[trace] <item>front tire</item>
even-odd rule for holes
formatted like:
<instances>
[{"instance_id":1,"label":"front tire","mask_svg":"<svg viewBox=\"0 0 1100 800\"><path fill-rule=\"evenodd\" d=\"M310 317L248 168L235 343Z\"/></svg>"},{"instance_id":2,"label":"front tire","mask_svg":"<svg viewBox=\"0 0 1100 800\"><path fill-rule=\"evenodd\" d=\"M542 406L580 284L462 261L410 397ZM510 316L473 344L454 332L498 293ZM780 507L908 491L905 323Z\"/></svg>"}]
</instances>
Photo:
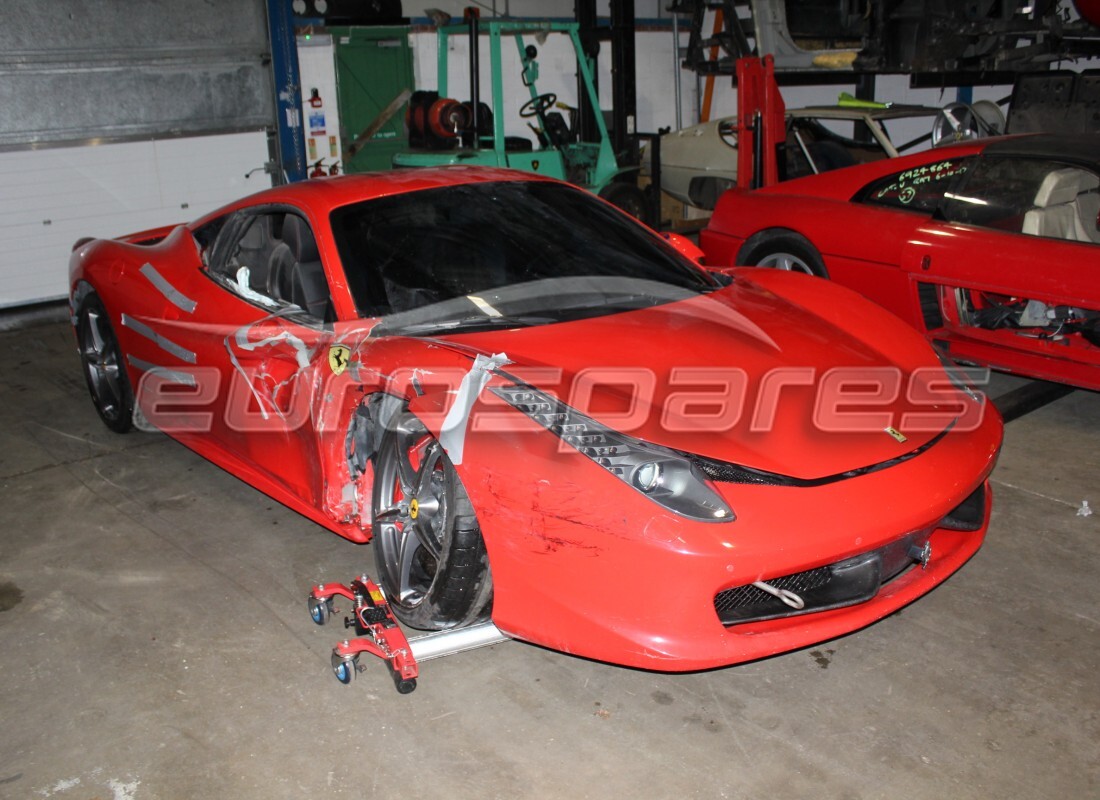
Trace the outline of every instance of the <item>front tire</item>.
<instances>
[{"instance_id":1,"label":"front tire","mask_svg":"<svg viewBox=\"0 0 1100 800\"><path fill-rule=\"evenodd\" d=\"M86 380L93 403L100 417L110 430L124 434L133 427L134 405L133 393L126 370L122 351L112 327L107 312L98 296L93 292L88 292L80 302L76 315L76 333L78 348Z\"/></svg>"},{"instance_id":2,"label":"front tire","mask_svg":"<svg viewBox=\"0 0 1100 800\"><path fill-rule=\"evenodd\" d=\"M439 443L416 416L406 411L397 414L383 437L376 458L372 505L375 556L381 583L396 617L411 627L424 630L438 630L469 625L487 618L491 607L492 583L486 551L474 510L457 472Z\"/></svg>"},{"instance_id":3,"label":"front tire","mask_svg":"<svg viewBox=\"0 0 1100 800\"><path fill-rule=\"evenodd\" d=\"M741 265L764 267L802 273L819 277L827 278L828 274L821 256L813 245L802 236L792 231L780 230L762 231L749 238L738 254L737 263Z\"/></svg>"}]
</instances>

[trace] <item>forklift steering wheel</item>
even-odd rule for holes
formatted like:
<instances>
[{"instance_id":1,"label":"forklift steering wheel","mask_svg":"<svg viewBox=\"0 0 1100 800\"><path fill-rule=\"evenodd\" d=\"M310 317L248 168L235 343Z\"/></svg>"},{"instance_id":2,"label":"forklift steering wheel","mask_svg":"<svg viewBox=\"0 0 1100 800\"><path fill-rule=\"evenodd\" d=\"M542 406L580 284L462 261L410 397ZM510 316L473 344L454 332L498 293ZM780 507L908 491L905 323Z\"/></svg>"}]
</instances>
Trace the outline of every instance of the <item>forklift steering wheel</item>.
<instances>
[{"instance_id":1,"label":"forklift steering wheel","mask_svg":"<svg viewBox=\"0 0 1100 800\"><path fill-rule=\"evenodd\" d=\"M519 110L519 115L524 118L540 117L549 109L557 103L557 96L553 93L545 93L532 98L525 103Z\"/></svg>"}]
</instances>

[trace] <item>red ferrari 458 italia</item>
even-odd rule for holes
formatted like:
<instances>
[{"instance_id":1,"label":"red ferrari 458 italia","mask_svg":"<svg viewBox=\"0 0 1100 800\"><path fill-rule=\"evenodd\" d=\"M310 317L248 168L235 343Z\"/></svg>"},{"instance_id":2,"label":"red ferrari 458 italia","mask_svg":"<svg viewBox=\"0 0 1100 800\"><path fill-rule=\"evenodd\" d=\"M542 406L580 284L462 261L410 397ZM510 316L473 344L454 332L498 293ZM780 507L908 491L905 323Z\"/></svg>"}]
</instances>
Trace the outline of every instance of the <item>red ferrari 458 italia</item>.
<instances>
[{"instance_id":1,"label":"red ferrari 458 italia","mask_svg":"<svg viewBox=\"0 0 1100 800\"><path fill-rule=\"evenodd\" d=\"M981 140L795 180L751 192L731 191L724 195L700 241L709 265L753 265L800 271L828 278L853 289L903 318L956 359L1032 377L1100 390L1100 289L1093 276L1100 268L1100 136L1036 135Z\"/></svg>"},{"instance_id":2,"label":"red ferrari 458 italia","mask_svg":"<svg viewBox=\"0 0 1100 800\"><path fill-rule=\"evenodd\" d=\"M607 203L567 184L507 171L458 167L317 180L267 190L188 224L126 237L78 242L71 260L72 317L88 386L99 415L116 432L146 421L262 491L353 542L373 540L376 574L397 617L412 628L438 631L492 621L506 635L570 653L630 666L675 671L727 665L814 643L867 625L931 590L976 552L987 530L990 502L988 483L1001 440L1001 419L925 340L895 317L843 287L773 270L702 270L688 242L660 237Z\"/></svg>"}]
</instances>

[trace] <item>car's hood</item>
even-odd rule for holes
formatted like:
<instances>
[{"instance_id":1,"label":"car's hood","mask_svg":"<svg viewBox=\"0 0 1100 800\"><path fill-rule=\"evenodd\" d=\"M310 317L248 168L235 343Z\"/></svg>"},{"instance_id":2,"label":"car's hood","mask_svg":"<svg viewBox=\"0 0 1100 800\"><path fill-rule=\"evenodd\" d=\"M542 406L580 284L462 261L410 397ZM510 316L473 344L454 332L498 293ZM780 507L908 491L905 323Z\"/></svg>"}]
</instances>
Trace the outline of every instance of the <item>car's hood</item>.
<instances>
[{"instance_id":1,"label":"car's hood","mask_svg":"<svg viewBox=\"0 0 1100 800\"><path fill-rule=\"evenodd\" d=\"M943 430L902 431L907 441L899 442L886 428L902 428L901 416L908 411L934 412L936 405L913 406L907 399L905 378L916 367L936 367L935 356L915 332L873 330L874 324L857 318L834 324L752 283L739 284L711 294L649 308L583 320L508 330L450 335L436 340L471 354L505 354L510 362L502 370L553 394L586 414L626 434L690 453L801 478L821 478L892 459L919 447ZM886 423L861 417L863 432L821 430L832 425L829 408L851 412L861 407L848 401L835 405L838 370L852 370L860 385L846 384L849 392L869 389L866 378L902 375L898 397L862 409L891 415Z\"/></svg>"}]
</instances>

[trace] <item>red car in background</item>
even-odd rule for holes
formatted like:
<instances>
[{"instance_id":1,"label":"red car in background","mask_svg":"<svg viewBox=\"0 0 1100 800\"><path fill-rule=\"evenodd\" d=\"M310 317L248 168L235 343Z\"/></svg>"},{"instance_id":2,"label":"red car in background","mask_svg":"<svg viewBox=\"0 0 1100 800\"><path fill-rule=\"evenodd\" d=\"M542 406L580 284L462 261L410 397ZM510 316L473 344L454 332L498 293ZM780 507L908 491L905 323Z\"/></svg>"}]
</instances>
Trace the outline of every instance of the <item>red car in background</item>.
<instances>
[{"instance_id":1,"label":"red car in background","mask_svg":"<svg viewBox=\"0 0 1100 800\"><path fill-rule=\"evenodd\" d=\"M844 284L900 316L958 360L1041 379L1100 390L1100 232L1097 227L1100 198L1100 135L1036 135L982 140L799 179L750 192L732 190L723 196L700 240L709 266L753 265L805 272Z\"/></svg>"}]
</instances>

